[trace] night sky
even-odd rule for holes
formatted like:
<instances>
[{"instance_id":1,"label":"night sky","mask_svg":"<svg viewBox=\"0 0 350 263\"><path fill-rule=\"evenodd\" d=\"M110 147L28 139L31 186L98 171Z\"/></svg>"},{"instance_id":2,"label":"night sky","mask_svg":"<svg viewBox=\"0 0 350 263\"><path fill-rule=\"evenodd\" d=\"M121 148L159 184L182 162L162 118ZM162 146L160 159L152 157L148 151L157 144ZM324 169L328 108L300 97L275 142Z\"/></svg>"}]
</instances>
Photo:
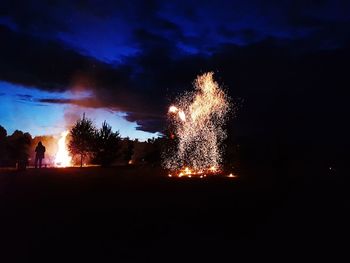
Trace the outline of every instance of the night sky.
<instances>
[{"instance_id":1,"label":"night sky","mask_svg":"<svg viewBox=\"0 0 350 263\"><path fill-rule=\"evenodd\" d=\"M157 1L5 1L0 2L0 124L6 128L9 134L18 129L29 132L33 135L55 134L63 130L84 112L99 125L106 119L121 135L143 140L157 135L164 130L165 114L168 106L176 95L191 88L192 82L197 75L206 71L214 71L216 80L227 90L236 106L236 117L231 121L238 135L262 134L269 136L289 137L289 141L315 139L334 138L348 132L339 123L346 111L347 96L345 90L349 88L350 20L350 1L323 1Z\"/></svg>"}]
</instances>

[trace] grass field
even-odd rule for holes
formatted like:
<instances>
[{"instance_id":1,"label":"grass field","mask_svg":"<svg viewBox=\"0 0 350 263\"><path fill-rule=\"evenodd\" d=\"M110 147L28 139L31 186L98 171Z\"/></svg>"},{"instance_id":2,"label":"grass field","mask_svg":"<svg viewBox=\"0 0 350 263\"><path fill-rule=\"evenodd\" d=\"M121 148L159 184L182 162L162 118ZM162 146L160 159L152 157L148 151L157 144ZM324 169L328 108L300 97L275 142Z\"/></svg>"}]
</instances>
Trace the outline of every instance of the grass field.
<instances>
[{"instance_id":1,"label":"grass field","mask_svg":"<svg viewBox=\"0 0 350 263\"><path fill-rule=\"evenodd\" d=\"M323 252L338 255L346 245L340 241L347 223L345 214L348 207L345 196L346 189L340 178L324 175L314 178L306 179L302 177L277 179L275 175L261 174L253 176L243 172L236 178L210 178L206 179L186 178L168 178L165 172L158 168L125 166L108 168L91 167L87 168L44 169L40 170L30 169L21 173L4 169L0 171L1 255L7 261L24 262L41 259L47 262L79 262L87 260L98 262L198 262L202 261L217 262L233 262L242 257L248 259L269 256L280 258L283 263L287 258L297 257L306 251L311 257L318 256L323 257Z\"/></svg>"}]
</instances>

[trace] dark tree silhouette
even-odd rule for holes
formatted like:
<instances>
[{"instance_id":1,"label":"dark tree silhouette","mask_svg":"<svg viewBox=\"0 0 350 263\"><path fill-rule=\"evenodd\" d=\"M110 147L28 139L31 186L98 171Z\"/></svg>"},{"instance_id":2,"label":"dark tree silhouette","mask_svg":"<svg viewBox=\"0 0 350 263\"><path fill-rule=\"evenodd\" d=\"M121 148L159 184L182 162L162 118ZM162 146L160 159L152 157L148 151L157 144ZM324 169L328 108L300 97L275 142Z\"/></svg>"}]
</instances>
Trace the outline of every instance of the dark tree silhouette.
<instances>
[{"instance_id":1,"label":"dark tree silhouette","mask_svg":"<svg viewBox=\"0 0 350 263\"><path fill-rule=\"evenodd\" d=\"M163 138L151 138L153 139L148 139L146 145L145 150L145 154L144 158L145 162L146 162L153 165L159 165L161 161L161 147L163 142Z\"/></svg>"},{"instance_id":2,"label":"dark tree silhouette","mask_svg":"<svg viewBox=\"0 0 350 263\"><path fill-rule=\"evenodd\" d=\"M13 164L17 164L17 168L20 170L24 170L28 164L29 151L32 139L31 135L28 133L23 133L22 131L16 130L12 135L8 137L8 148L11 161L12 160Z\"/></svg>"},{"instance_id":3,"label":"dark tree silhouette","mask_svg":"<svg viewBox=\"0 0 350 263\"><path fill-rule=\"evenodd\" d=\"M105 167L111 165L118 155L118 151L120 139L120 135L118 131L114 132L112 131L112 127L105 121L104 121L101 128L96 132L95 136L94 159L95 162Z\"/></svg>"},{"instance_id":4,"label":"dark tree silhouette","mask_svg":"<svg viewBox=\"0 0 350 263\"><path fill-rule=\"evenodd\" d=\"M123 158L126 163L127 163L131 160L134 153L134 143L133 141L128 138L130 137L126 137L124 140L126 143L125 147L123 151L123 157L125 158Z\"/></svg>"},{"instance_id":5,"label":"dark tree silhouette","mask_svg":"<svg viewBox=\"0 0 350 263\"><path fill-rule=\"evenodd\" d=\"M1 142L3 139L4 141L7 135L7 132L5 128L0 125L0 138Z\"/></svg>"},{"instance_id":6,"label":"dark tree silhouette","mask_svg":"<svg viewBox=\"0 0 350 263\"><path fill-rule=\"evenodd\" d=\"M93 123L90 119L86 118L84 113L82 118L78 120L72 128L70 132L71 139L68 146L70 152L73 156L78 155L80 156L80 167L82 167L84 158L93 151L94 142L94 138L96 133L96 129Z\"/></svg>"},{"instance_id":7,"label":"dark tree silhouette","mask_svg":"<svg viewBox=\"0 0 350 263\"><path fill-rule=\"evenodd\" d=\"M6 163L7 155L6 147L7 143L7 132L5 128L3 128L0 124L0 166L4 165L5 161Z\"/></svg>"}]
</instances>

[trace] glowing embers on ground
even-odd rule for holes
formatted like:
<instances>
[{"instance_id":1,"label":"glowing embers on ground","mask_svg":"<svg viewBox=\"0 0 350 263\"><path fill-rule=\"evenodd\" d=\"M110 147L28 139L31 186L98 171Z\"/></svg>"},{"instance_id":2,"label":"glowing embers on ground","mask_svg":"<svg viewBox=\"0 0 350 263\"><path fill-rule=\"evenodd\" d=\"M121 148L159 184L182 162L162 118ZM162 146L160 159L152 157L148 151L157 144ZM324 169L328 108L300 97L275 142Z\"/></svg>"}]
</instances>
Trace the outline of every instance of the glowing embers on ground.
<instances>
[{"instance_id":1,"label":"glowing embers on ground","mask_svg":"<svg viewBox=\"0 0 350 263\"><path fill-rule=\"evenodd\" d=\"M236 178L237 176L232 173L228 174L228 175L223 171L215 167L211 167L207 169L203 170L195 170L188 168L190 167L186 167L176 172L170 173L169 172L168 177L175 177L182 178L180 177L197 178L205 178L208 176L214 176L223 177Z\"/></svg>"},{"instance_id":2,"label":"glowing embers on ground","mask_svg":"<svg viewBox=\"0 0 350 263\"><path fill-rule=\"evenodd\" d=\"M67 145L67 136L69 133L69 131L65 131L61 133L61 136L59 140L58 141L58 150L55 157L55 161L54 163L56 167L67 167L72 165L72 158L69 154L68 148Z\"/></svg>"},{"instance_id":3,"label":"glowing embers on ground","mask_svg":"<svg viewBox=\"0 0 350 263\"><path fill-rule=\"evenodd\" d=\"M169 107L168 114L169 120L170 138L175 140L174 147L164 153L164 167L171 171L168 177L181 177L185 176L202 178L211 175L223 174L220 168L222 161L222 142L226 137L226 133L224 126L230 106L229 99L225 93L213 79L213 73L209 72L197 77L194 83L194 91L186 93L178 98L175 104Z\"/></svg>"}]
</instances>

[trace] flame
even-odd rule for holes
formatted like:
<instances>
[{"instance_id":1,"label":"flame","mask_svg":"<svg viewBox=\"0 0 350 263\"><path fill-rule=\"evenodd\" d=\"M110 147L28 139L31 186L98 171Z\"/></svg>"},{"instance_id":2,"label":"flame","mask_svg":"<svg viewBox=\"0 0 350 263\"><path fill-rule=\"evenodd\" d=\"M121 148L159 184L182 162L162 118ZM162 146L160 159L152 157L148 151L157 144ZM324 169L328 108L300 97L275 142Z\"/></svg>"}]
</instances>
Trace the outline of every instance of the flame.
<instances>
[{"instance_id":1,"label":"flame","mask_svg":"<svg viewBox=\"0 0 350 263\"><path fill-rule=\"evenodd\" d=\"M168 177L179 177L177 178L186 177L191 178L193 177L202 179L206 177L208 176L206 175L218 175L224 177L232 178L236 178L238 176L232 173L228 174L223 173L225 172L224 171L216 167L211 167L205 170L199 170L191 169L188 167L184 167L186 168L181 169L177 172L171 173L168 174Z\"/></svg>"},{"instance_id":2,"label":"flame","mask_svg":"<svg viewBox=\"0 0 350 263\"><path fill-rule=\"evenodd\" d=\"M55 165L58 167L67 167L72 165L71 163L72 159L70 155L68 150L66 140L67 136L69 133L69 131L65 131L61 133L61 136L59 140L58 141L58 150L55 157Z\"/></svg>"},{"instance_id":3,"label":"flame","mask_svg":"<svg viewBox=\"0 0 350 263\"><path fill-rule=\"evenodd\" d=\"M179 116L182 121L186 121L186 117L185 113L181 110L180 112L179 110Z\"/></svg>"},{"instance_id":4,"label":"flame","mask_svg":"<svg viewBox=\"0 0 350 263\"><path fill-rule=\"evenodd\" d=\"M168 177L185 177L192 178L190 177L202 178L206 177L208 175L216 175L223 174L223 171L215 167L211 167L207 169L203 170L199 170L188 168L190 167L185 167L172 174L168 174Z\"/></svg>"},{"instance_id":5,"label":"flame","mask_svg":"<svg viewBox=\"0 0 350 263\"><path fill-rule=\"evenodd\" d=\"M217 174L221 172L220 168L222 152L221 143L227 135L223 127L226 119L227 113L230 109L229 99L225 93L213 79L213 73L210 72L196 77L194 84L195 91L186 93L178 99L176 105L169 106L169 119L173 127L178 143L174 150L170 152L164 153L164 166L171 171L178 171L178 177L197 175L205 177L208 174Z\"/></svg>"},{"instance_id":6,"label":"flame","mask_svg":"<svg viewBox=\"0 0 350 263\"><path fill-rule=\"evenodd\" d=\"M176 113L178 111L177 107L173 106L170 106L169 109L169 113Z\"/></svg>"},{"instance_id":7,"label":"flame","mask_svg":"<svg viewBox=\"0 0 350 263\"><path fill-rule=\"evenodd\" d=\"M213 166L209 168L210 171L214 173L217 172L217 168L214 166Z\"/></svg>"}]
</instances>

